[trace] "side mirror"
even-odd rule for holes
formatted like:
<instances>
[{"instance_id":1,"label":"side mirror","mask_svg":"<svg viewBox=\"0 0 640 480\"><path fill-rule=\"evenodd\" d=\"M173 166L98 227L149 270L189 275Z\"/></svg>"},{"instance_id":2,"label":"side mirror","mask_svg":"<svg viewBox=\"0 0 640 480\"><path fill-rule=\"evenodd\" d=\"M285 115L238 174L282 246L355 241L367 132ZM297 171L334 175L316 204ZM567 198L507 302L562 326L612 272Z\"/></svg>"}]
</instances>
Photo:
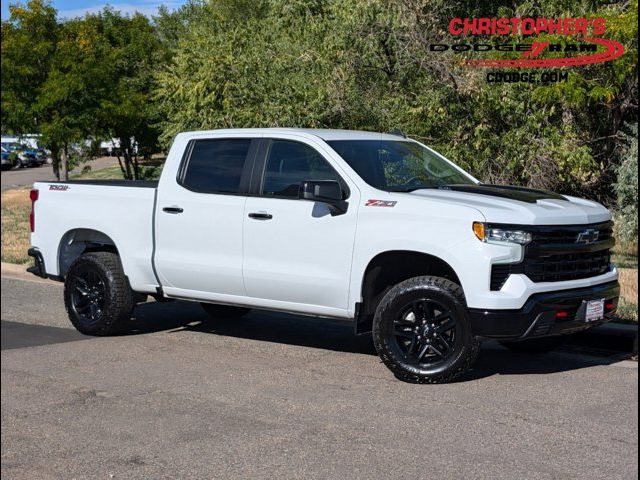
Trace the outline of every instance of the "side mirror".
<instances>
[{"instance_id":1,"label":"side mirror","mask_svg":"<svg viewBox=\"0 0 640 480\"><path fill-rule=\"evenodd\" d=\"M300 185L299 198L324 203L328 205L333 216L346 213L348 205L348 203L342 199L342 190L339 182L332 180L318 180L316 181L303 181Z\"/></svg>"}]
</instances>

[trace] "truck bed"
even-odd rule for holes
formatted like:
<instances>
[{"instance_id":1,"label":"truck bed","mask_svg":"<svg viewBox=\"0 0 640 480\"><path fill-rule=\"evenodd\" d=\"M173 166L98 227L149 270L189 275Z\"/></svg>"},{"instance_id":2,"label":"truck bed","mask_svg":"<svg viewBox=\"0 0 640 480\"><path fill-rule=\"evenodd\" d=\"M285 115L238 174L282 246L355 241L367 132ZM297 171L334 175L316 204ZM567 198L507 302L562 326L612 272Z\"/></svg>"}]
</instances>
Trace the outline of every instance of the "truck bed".
<instances>
[{"instance_id":1,"label":"truck bed","mask_svg":"<svg viewBox=\"0 0 640 480\"><path fill-rule=\"evenodd\" d=\"M36 182L33 187L39 192L35 207L35 228L30 242L42 252L47 275L63 276L69 265L64 252L73 253L73 243L83 238L92 238L92 231L104 234L117 249L131 285L136 291L153 292L157 283L152 266L154 208L157 182L116 180L74 180L68 181Z\"/></svg>"}]
</instances>

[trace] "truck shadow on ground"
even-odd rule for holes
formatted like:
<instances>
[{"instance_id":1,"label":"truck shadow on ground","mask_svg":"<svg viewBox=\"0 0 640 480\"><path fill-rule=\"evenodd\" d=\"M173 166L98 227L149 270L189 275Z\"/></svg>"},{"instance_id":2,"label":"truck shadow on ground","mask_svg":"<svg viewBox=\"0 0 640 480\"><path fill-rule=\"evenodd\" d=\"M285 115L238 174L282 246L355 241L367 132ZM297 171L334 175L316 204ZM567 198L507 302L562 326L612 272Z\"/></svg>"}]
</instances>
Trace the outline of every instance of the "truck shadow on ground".
<instances>
[{"instance_id":1,"label":"truck shadow on ground","mask_svg":"<svg viewBox=\"0 0 640 480\"><path fill-rule=\"evenodd\" d=\"M332 319L319 318L256 310L241 318L227 318L211 319L197 303L176 301L165 303L150 302L137 306L132 323L125 335L143 334L164 331L171 333L187 331L237 338L315 348L332 351L362 354L377 356L370 334L354 335L352 322ZM576 354L577 350L572 345L560 351L544 355L530 355L514 353L494 342L485 342L474 368L458 381L463 382L498 375L547 374L574 370L613 363L620 360L620 355L598 356Z\"/></svg>"}]
</instances>

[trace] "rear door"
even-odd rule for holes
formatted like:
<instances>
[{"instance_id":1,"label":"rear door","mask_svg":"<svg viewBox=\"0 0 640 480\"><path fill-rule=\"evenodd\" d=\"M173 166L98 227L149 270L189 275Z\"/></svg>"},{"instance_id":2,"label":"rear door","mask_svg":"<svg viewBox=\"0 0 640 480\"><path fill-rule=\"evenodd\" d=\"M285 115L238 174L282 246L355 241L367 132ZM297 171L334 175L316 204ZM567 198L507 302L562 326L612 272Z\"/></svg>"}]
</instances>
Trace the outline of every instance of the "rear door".
<instances>
[{"instance_id":1,"label":"rear door","mask_svg":"<svg viewBox=\"0 0 640 480\"><path fill-rule=\"evenodd\" d=\"M349 283L356 226L359 192L327 157L320 144L315 145L308 140L300 141L283 138L272 138L262 140L260 159L256 164L254 196L248 198L244 209L244 280L248 296L276 302L270 306L295 309L303 312L341 316L348 307ZM343 195L349 204L346 214L332 216L326 204L298 199L299 184L307 180L338 180L343 185Z\"/></svg>"},{"instance_id":2,"label":"rear door","mask_svg":"<svg viewBox=\"0 0 640 480\"><path fill-rule=\"evenodd\" d=\"M252 167L258 140L244 137L215 137L194 139L189 142L176 178L162 184L158 191L155 232L156 243L155 266L165 292L170 295L201 299L220 300L227 296L245 296L242 274L242 235L244 210Z\"/></svg>"}]
</instances>

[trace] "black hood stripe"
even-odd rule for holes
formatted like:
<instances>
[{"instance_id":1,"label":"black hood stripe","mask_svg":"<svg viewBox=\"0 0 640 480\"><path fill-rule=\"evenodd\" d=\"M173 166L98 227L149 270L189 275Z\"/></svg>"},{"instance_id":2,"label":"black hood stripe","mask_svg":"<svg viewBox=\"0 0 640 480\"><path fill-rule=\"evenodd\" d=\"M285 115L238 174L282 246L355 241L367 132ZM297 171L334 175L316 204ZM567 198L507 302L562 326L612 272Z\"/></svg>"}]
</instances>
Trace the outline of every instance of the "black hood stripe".
<instances>
[{"instance_id":1,"label":"black hood stripe","mask_svg":"<svg viewBox=\"0 0 640 480\"><path fill-rule=\"evenodd\" d=\"M546 199L563 200L568 201L564 196L552 192L541 190L522 187L495 185L480 184L478 185L447 185L439 188L446 190L492 196L497 197L520 201L528 203L535 203L539 200Z\"/></svg>"}]
</instances>

